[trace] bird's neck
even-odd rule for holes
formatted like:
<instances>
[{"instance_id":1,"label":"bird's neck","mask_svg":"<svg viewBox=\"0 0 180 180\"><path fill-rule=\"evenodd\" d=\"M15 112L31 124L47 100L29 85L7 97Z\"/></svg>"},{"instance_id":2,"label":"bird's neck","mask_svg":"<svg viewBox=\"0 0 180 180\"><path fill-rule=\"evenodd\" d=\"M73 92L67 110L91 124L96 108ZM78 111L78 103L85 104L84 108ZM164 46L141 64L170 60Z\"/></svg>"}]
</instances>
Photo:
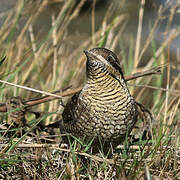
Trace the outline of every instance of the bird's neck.
<instances>
[{"instance_id":1,"label":"bird's neck","mask_svg":"<svg viewBox=\"0 0 180 180\"><path fill-rule=\"evenodd\" d=\"M90 96L99 96L99 97L103 96L107 96L114 93L117 93L127 97L131 95L130 94L125 82L123 79L118 80L113 78L110 76L106 76L106 78L102 77L103 78L97 78L91 79L93 78L87 78L87 81L82 91L82 95L84 94L88 94Z\"/></svg>"}]
</instances>

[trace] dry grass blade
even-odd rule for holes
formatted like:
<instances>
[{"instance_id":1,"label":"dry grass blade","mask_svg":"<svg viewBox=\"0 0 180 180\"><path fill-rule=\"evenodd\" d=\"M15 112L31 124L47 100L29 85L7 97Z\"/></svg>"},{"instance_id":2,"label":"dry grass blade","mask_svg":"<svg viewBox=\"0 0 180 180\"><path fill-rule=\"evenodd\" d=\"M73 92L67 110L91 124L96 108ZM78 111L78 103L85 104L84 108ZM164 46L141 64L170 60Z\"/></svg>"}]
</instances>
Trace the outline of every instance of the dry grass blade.
<instances>
[{"instance_id":1,"label":"dry grass blade","mask_svg":"<svg viewBox=\"0 0 180 180\"><path fill-rule=\"evenodd\" d=\"M12 83L6 81L0 80L0 82L6 84L20 88L30 91L31 91L42 94L52 96L57 98L61 98L63 97L55 94L54 94L39 90L24 86L20 85L19 85Z\"/></svg>"},{"instance_id":2,"label":"dry grass blade","mask_svg":"<svg viewBox=\"0 0 180 180\"><path fill-rule=\"evenodd\" d=\"M139 21L137 34L136 47L135 54L135 58L134 56L135 62L134 67L136 68L139 62L138 63L138 58L140 49L140 45L142 30L143 17L144 11L145 0L141 0L141 5L140 3L141 7L140 5L139 16Z\"/></svg>"}]
</instances>

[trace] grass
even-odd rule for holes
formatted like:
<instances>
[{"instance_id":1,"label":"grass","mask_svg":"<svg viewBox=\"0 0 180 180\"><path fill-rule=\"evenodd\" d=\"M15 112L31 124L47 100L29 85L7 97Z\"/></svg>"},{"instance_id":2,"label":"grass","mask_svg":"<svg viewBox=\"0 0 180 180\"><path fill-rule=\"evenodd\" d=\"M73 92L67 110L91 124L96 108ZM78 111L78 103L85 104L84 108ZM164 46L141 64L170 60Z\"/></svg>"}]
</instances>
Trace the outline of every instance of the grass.
<instances>
[{"instance_id":1,"label":"grass","mask_svg":"<svg viewBox=\"0 0 180 180\"><path fill-rule=\"evenodd\" d=\"M127 75L131 73L142 71L158 65L168 63L161 76L152 76L141 78L128 82L131 92L138 102L142 103L152 111L156 119L153 125L153 135L152 140L147 142L140 139L139 141L132 145L127 140L121 145L113 156L108 157L102 153L92 154L90 151L91 141L87 144L78 139L68 147L61 143L61 136L58 130L51 132L43 132L39 130L35 130L38 124L48 124L54 122L56 117L59 100L57 100L37 106L35 110L43 113L42 117L36 118L32 115L28 115L27 122L30 126L25 129L25 133L20 137L16 134L20 129L12 129L8 130L4 127L4 123L8 121L8 113L0 113L0 119L1 124L0 133L0 179L69 179L144 179L144 175L147 179L178 179L180 176L180 143L179 139L180 135L180 89L180 73L175 75L173 71L179 72L179 60L178 51L171 53L170 48L174 39L180 34L180 25L171 31L171 23L176 12L176 5L171 7L168 26L164 31L166 35L163 41L157 44L154 38L159 24L166 15L163 7L159 8L158 15L146 39L142 44L142 33L144 13L147 12L143 5L144 1L142 0L139 15L138 32L137 37L133 37L125 36L129 18L127 13L118 14L113 12L113 6L109 6L105 13L104 18L97 29L95 23L96 19L95 16L94 5L91 13L92 33L85 39L75 39L72 31L70 31L72 23L78 21L79 18L89 13L79 14L84 2L83 0L74 8L74 0L61 1L61 7L58 11L53 11L53 6L47 1L25 1L19 0L14 7L1 15L5 18L4 23L0 29L0 66L1 70L0 75L2 80L21 85L44 91L51 92L71 85L75 88L81 86L85 79L85 57L82 51L97 46L102 47L106 47L116 52L121 61L124 73ZM5 103L8 97L19 96L25 100L41 96L37 93L0 83L0 97L1 103ZM36 33L36 25L43 13L47 11L47 7L51 8L49 19L52 23L45 31L42 26ZM72 47L71 44L74 39L76 45ZM63 100L65 104L67 100L66 96ZM6 55L6 60L2 59ZM59 107L59 111L64 110Z\"/></svg>"}]
</instances>

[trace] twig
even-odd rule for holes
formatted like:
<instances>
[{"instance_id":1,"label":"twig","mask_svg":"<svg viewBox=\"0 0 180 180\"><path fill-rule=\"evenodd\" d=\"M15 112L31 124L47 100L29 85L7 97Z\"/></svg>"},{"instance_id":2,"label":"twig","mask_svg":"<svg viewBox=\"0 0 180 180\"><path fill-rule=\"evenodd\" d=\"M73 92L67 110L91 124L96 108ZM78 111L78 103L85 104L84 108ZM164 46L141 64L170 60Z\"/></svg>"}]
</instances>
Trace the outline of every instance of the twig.
<instances>
[{"instance_id":1,"label":"twig","mask_svg":"<svg viewBox=\"0 0 180 180\"><path fill-rule=\"evenodd\" d=\"M34 99L23 102L25 105L32 106L47 102L52 100L68 96L70 96L78 92L83 88L81 87L77 88L72 90L70 90L63 92L59 90L60 91L55 91L54 93L50 93L43 91L42 91L27 87L4 81L0 80L1 83L3 83L17 87L22 88L27 90L36 92L47 95L48 96L37 98L39 99ZM161 68L167 65L161 65L159 66L146 71L133 74L125 77L125 80L128 81L141 77L156 74L160 74L161 72ZM0 112L6 112L7 110L6 106L5 104L1 104L0 107ZM59 95L55 95L58 93L59 93Z\"/></svg>"},{"instance_id":2,"label":"twig","mask_svg":"<svg viewBox=\"0 0 180 180\"><path fill-rule=\"evenodd\" d=\"M23 102L23 104L28 105L28 107L36 105L43 103L48 102L55 99L61 98L63 97L72 95L80 91L83 88L79 87L81 88L78 88L71 90L63 92L61 90L55 92L53 93L57 93L62 92L62 93L59 94L61 95L58 95L50 93L45 93L48 95L47 96L38 98L36 99L34 99ZM7 112L7 109L5 104L1 104L0 107L0 112ZM50 95L47 94L52 94ZM1 79L0 81L1 83ZM44 92L43 94L45 94Z\"/></svg>"},{"instance_id":3,"label":"twig","mask_svg":"<svg viewBox=\"0 0 180 180\"><path fill-rule=\"evenodd\" d=\"M173 89L169 89L157 87L152 86L148 85L138 84L130 84L128 83L129 86L139 87L152 89L156 90L165 91L163 92L169 91L169 93L172 93L176 95L179 94L180 96L180 90Z\"/></svg>"},{"instance_id":4,"label":"twig","mask_svg":"<svg viewBox=\"0 0 180 180\"><path fill-rule=\"evenodd\" d=\"M151 75L156 74L161 74L161 68L167 66L167 64L162 64L164 65L161 65L146 71L135 73L131 75L125 77L126 82L127 81L132 80L137 78Z\"/></svg>"}]
</instances>

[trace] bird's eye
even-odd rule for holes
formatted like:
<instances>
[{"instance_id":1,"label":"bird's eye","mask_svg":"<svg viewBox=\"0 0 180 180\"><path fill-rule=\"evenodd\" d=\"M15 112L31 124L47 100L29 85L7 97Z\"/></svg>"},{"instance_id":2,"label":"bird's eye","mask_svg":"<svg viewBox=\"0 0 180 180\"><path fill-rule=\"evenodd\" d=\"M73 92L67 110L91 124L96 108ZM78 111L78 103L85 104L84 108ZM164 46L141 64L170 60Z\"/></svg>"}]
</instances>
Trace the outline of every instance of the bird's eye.
<instances>
[{"instance_id":1,"label":"bird's eye","mask_svg":"<svg viewBox=\"0 0 180 180\"><path fill-rule=\"evenodd\" d=\"M111 55L110 54L107 58L107 62L108 61L111 63L115 62L115 60L113 56Z\"/></svg>"},{"instance_id":2,"label":"bird's eye","mask_svg":"<svg viewBox=\"0 0 180 180\"><path fill-rule=\"evenodd\" d=\"M123 75L120 65L118 61L114 56L110 55L107 57L107 61L111 64L113 68L120 72L121 75L123 76Z\"/></svg>"}]
</instances>

